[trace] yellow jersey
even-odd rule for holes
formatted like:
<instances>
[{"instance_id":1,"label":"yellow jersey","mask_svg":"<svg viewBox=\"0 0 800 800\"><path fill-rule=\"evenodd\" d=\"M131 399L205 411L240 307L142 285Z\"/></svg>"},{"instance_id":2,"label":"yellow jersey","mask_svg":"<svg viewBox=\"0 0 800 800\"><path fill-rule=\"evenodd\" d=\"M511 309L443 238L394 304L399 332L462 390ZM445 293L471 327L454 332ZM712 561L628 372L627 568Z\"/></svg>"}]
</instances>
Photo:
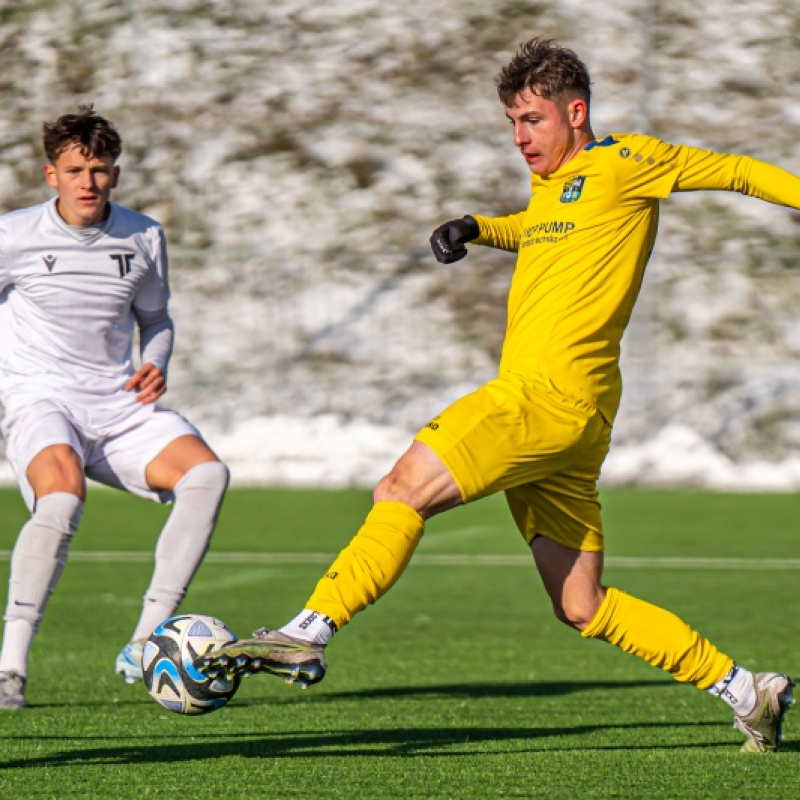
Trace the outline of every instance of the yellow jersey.
<instances>
[{"instance_id":1,"label":"yellow jersey","mask_svg":"<svg viewBox=\"0 0 800 800\"><path fill-rule=\"evenodd\" d=\"M780 168L746 156L724 154L682 145L672 145L650 136L622 133L593 141L557 171L545 177L532 174L530 201L526 210L508 216L492 217L473 215L481 230L475 242L519 253L508 297L508 319L499 372L535 373L549 380L559 391L593 404L610 424L618 408L622 387L619 364L621 338L630 318L657 231L660 201L675 191L730 190L753 196L775 203L800 209L800 178Z\"/></svg>"}]
</instances>

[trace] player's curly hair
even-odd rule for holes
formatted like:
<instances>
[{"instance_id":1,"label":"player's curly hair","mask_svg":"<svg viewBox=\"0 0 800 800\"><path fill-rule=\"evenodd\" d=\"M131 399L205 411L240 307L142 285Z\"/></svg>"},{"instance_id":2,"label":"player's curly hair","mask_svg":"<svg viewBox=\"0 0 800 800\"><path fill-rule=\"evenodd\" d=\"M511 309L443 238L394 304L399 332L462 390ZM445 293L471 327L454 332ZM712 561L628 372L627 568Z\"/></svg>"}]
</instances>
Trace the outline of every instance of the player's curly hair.
<instances>
[{"instance_id":1,"label":"player's curly hair","mask_svg":"<svg viewBox=\"0 0 800 800\"><path fill-rule=\"evenodd\" d=\"M51 163L55 163L61 153L70 146L77 145L85 157L100 157L109 156L116 160L120 155L122 148L122 139L113 124L95 112L92 104L78 106L78 114L64 114L53 122L44 122L43 127L43 144L46 155Z\"/></svg>"},{"instance_id":2,"label":"player's curly hair","mask_svg":"<svg viewBox=\"0 0 800 800\"><path fill-rule=\"evenodd\" d=\"M563 98L580 98L589 103L591 94L591 82L587 67L572 50L557 44L554 40L534 38L521 44L517 52L498 75L496 81L498 96L506 107L510 107L519 93L528 90L548 100Z\"/></svg>"}]
</instances>

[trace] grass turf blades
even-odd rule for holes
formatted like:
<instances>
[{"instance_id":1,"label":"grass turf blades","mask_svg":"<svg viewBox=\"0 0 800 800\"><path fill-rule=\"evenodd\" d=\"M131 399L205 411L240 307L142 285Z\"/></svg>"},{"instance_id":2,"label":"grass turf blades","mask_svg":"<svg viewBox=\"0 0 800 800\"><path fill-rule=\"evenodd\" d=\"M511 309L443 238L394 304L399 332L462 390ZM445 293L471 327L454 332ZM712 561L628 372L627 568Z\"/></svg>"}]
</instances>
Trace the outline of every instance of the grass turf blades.
<instances>
[{"instance_id":1,"label":"grass turf blades","mask_svg":"<svg viewBox=\"0 0 800 800\"><path fill-rule=\"evenodd\" d=\"M796 797L800 776L800 722L789 714L782 751L773 757L744 756L725 705L600 642L586 641L554 620L535 570L500 498L491 498L431 521L415 560L391 593L336 637L328 649L329 675L306 693L267 676L247 680L226 708L202 718L183 718L160 709L140 684L128 687L113 671L114 658L135 623L151 568L149 557L166 510L116 492L91 491L85 519L73 545L74 555L51 601L31 656L27 711L0 713L4 757L0 766L0 796L132 798L180 795L255 797L627 797L669 798ZM748 668L793 671L799 663L797 566L777 567L770 560L793 555L800 498L793 495L740 495L607 489L603 494L611 562L606 581L677 612ZM201 568L181 610L216 615L242 636L265 624L280 625L300 608L325 565L316 556L334 553L350 539L370 505L367 491L232 490L224 508L208 561ZM0 491L3 525L0 550L9 551L26 514L15 490ZM715 559L762 558L769 568L657 566L660 558ZM284 560L227 563L212 556L228 553L280 554ZM625 557L655 558L647 567L625 567ZM507 562L442 556L512 555ZM7 580L7 554L0 564L0 579ZM81 560L99 552L108 554L102 561ZM139 551L141 561L123 555Z\"/></svg>"}]
</instances>

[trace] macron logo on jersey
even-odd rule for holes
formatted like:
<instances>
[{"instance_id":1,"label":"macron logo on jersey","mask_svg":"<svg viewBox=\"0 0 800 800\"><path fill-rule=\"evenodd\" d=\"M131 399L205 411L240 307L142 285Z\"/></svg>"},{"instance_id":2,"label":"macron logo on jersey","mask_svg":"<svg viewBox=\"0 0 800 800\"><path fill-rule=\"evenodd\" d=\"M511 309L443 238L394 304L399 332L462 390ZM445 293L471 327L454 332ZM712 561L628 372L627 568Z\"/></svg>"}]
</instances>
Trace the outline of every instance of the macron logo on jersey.
<instances>
[{"instance_id":1,"label":"macron logo on jersey","mask_svg":"<svg viewBox=\"0 0 800 800\"><path fill-rule=\"evenodd\" d=\"M57 258L51 255L44 255L43 258L44 263L47 268L49 272L52 272L56 262Z\"/></svg>"}]
</instances>

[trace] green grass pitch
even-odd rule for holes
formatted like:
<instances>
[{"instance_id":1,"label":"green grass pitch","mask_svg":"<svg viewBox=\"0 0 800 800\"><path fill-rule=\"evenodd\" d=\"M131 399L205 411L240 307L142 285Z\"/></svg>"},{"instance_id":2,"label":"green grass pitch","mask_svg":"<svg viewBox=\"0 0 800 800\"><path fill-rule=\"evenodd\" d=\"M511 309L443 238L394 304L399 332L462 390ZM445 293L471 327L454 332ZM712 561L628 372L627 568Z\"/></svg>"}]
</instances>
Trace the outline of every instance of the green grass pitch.
<instances>
[{"instance_id":1,"label":"green grass pitch","mask_svg":"<svg viewBox=\"0 0 800 800\"><path fill-rule=\"evenodd\" d=\"M797 798L800 794L800 711L789 715L784 748L774 757L739 755L740 735L731 728L731 715L723 704L600 642L588 641L555 622L527 552L500 497L486 500L432 520L415 559L391 593L338 635L329 648L329 675L307 693L267 675L247 680L227 708L203 717L180 717L157 706L140 683L129 687L113 674L113 659L136 623L156 535L167 510L117 492L94 489L65 574L51 602L31 655L27 711L0 713L0 798L145 798L149 797L394 798ZM747 667L800 673L800 558L796 558L800 497L793 495L737 495L682 491L607 490L603 492L609 560L606 581L677 612ZM181 610L217 615L242 636L265 624L278 625L298 611L330 559L352 536L370 505L367 491L231 490L208 556ZM0 490L0 580L7 580L8 553L27 514L15 490Z\"/></svg>"}]
</instances>

